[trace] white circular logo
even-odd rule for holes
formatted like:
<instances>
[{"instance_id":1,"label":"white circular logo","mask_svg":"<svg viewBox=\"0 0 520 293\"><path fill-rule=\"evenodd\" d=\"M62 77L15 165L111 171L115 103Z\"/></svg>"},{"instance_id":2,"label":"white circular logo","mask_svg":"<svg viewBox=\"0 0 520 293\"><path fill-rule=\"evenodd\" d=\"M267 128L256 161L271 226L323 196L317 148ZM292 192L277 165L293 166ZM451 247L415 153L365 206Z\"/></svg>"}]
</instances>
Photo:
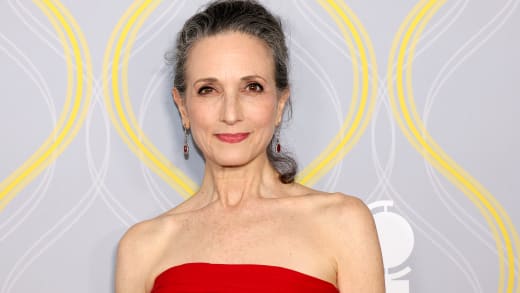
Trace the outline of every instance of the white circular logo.
<instances>
[{"instance_id":1,"label":"white circular logo","mask_svg":"<svg viewBox=\"0 0 520 293\"><path fill-rule=\"evenodd\" d=\"M414 243L414 234L411 226L403 217L396 213L388 211L389 207L393 206L393 201L388 200L386 201L379 201L368 205L373 214L381 247L385 272L385 283L387 293L409 293L409 281L400 279L412 270L407 266L400 270L390 273L388 268L396 268L402 265L409 257L413 251ZM378 209L382 209L382 211L375 211Z\"/></svg>"}]
</instances>

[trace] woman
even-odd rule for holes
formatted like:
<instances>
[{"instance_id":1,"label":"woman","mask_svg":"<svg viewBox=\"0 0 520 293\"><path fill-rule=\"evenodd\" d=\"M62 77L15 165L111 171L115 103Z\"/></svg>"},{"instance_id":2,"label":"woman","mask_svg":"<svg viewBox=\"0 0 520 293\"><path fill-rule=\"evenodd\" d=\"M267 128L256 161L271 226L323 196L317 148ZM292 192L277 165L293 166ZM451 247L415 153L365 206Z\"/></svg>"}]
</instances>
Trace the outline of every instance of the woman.
<instances>
[{"instance_id":1,"label":"woman","mask_svg":"<svg viewBox=\"0 0 520 293\"><path fill-rule=\"evenodd\" d=\"M282 152L277 135L284 111L289 106L288 53L280 21L255 1L215 1L186 22L177 39L173 96L180 113L186 136L190 133L205 159L205 171L200 190L190 198L165 214L133 226L120 241L116 273L116 292L339 292L385 292L381 253L373 220L368 208L358 199L340 193L332 194L316 191L294 182L296 168L295 161ZM185 154L190 151L186 143Z\"/></svg>"}]
</instances>

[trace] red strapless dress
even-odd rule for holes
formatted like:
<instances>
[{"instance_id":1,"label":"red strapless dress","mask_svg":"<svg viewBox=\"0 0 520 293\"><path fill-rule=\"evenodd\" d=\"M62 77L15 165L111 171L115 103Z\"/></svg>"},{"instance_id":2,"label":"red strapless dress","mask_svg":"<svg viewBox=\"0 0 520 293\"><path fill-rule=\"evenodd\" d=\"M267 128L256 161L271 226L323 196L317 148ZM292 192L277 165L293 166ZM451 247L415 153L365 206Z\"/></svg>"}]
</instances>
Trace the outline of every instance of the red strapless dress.
<instances>
[{"instance_id":1,"label":"red strapless dress","mask_svg":"<svg viewBox=\"0 0 520 293\"><path fill-rule=\"evenodd\" d=\"M271 292L278 292L289 293L293 292L304 293L338 293L339 291L332 283L297 271L282 267L277 266L253 264L224 264L202 263L188 263L172 267L166 270L157 276L151 293L168 293L172 292L195 293L247 292L248 293L260 292L264 293Z\"/></svg>"}]
</instances>

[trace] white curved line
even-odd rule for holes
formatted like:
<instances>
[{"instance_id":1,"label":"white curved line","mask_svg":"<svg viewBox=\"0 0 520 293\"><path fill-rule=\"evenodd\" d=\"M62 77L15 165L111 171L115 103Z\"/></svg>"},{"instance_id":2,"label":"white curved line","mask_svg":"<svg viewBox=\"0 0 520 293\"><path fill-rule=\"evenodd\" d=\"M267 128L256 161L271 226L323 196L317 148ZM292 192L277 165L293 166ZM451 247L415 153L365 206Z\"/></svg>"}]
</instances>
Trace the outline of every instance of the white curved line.
<instances>
[{"instance_id":1,"label":"white curved line","mask_svg":"<svg viewBox=\"0 0 520 293\"><path fill-rule=\"evenodd\" d=\"M420 225L410 220L411 224L413 225L423 234L447 256L451 261L455 263L460 270L466 277L473 288L477 292L481 292L482 289L474 270L463 254L458 251L453 244L430 224L419 215L416 214L414 210L407 206L403 200L400 200L411 213L420 220L427 229L433 231L436 237L440 239L441 243L436 240L428 233L423 230ZM379 160L375 154L374 157L374 163L376 164L378 175L382 179L379 179L387 182L385 191L392 197L402 198L393 188L387 176L387 170L382 170L380 166L378 166ZM424 51L433 43L433 39L420 49L422 53ZM448 249L444 248L445 245L455 253L455 255L451 254ZM446 29L446 28L438 34L436 38L438 38ZM458 258L462 261L460 262L456 259ZM415 57L419 56L420 51ZM375 145L372 146L375 150ZM452 24L449 22L448 26ZM395 63L393 67L395 68Z\"/></svg>"},{"instance_id":2,"label":"white curved line","mask_svg":"<svg viewBox=\"0 0 520 293\"><path fill-rule=\"evenodd\" d=\"M342 112L343 107L341 106L341 102L331 79L329 75L313 56L299 44L296 40L292 39L291 42L297 50L293 50L293 56L298 60L300 60L300 64L307 68L312 75L317 79L325 91L327 96L331 102L336 113L336 118L338 125L338 130L341 129L342 123L344 118ZM330 191L334 189L340 177L340 173L342 168L342 164L336 164L333 168L332 172L329 176L324 188L325 190ZM304 56L298 55L298 51L301 51Z\"/></svg>"},{"instance_id":3,"label":"white curved line","mask_svg":"<svg viewBox=\"0 0 520 293\"><path fill-rule=\"evenodd\" d=\"M148 83L145 89L140 107L139 108L138 121L140 129L144 129L144 122L146 115L148 112L148 108L153 97L155 97L160 84L160 80L161 76L164 80L164 75L163 73L167 67L163 63L159 70L157 70ZM175 205L170 201L166 195L161 190L157 183L153 178L149 169L144 163L141 163L141 171L145 179L145 181L154 201L158 204L162 211L166 211Z\"/></svg>"},{"instance_id":4,"label":"white curved line","mask_svg":"<svg viewBox=\"0 0 520 293\"><path fill-rule=\"evenodd\" d=\"M9 58L15 62L36 86L45 101L52 120L52 128L56 128L57 119L57 115L54 102L51 96L49 88L42 74L32 62L15 44L2 34L0 32L0 40L6 43L9 48L5 47L0 44L0 51L3 51ZM7 229L4 227L9 227L7 231L1 233L0 242L8 238L32 213L41 202L47 193L49 186L54 174L54 170L55 162L52 162L49 167L45 171L42 179L36 188L23 204L16 209L9 217L0 224L0 230ZM13 225L12 221L16 221ZM15 56L16 53L19 57Z\"/></svg>"},{"instance_id":5,"label":"white curved line","mask_svg":"<svg viewBox=\"0 0 520 293\"><path fill-rule=\"evenodd\" d=\"M47 231L26 251L9 272L1 288L0 292L5 293L9 293L20 278L33 262L57 241L76 223L83 217L86 212L92 205L97 196L94 189L91 189L85 193L78 203L55 224ZM56 234L53 237L52 234Z\"/></svg>"},{"instance_id":6,"label":"white curved line","mask_svg":"<svg viewBox=\"0 0 520 293\"><path fill-rule=\"evenodd\" d=\"M97 106L104 110L104 106L102 86L100 80L95 81L96 86L93 94L95 100L91 108L86 121L85 148L86 146L87 161L92 181L93 186L100 195L102 200L112 213L127 227L136 222L136 217L129 212L116 198L110 191L104 182L106 179L108 172L110 159L111 139L111 126L106 111L101 111L103 119L103 125L106 132L105 147L105 151L101 165L98 170L91 147L90 133L91 125L93 119L93 115Z\"/></svg>"},{"instance_id":7,"label":"white curved line","mask_svg":"<svg viewBox=\"0 0 520 293\"><path fill-rule=\"evenodd\" d=\"M423 117L425 128L427 127L427 123L435 101L440 91L444 84L464 62L486 43L496 33L502 28L516 10L520 2L508 1L496 14L461 46L447 61L436 76L427 95L427 101L423 110ZM441 201L455 218L459 222L484 245L492 251L495 255L498 254L496 247L490 241L483 238L482 234L491 238L491 232L472 216L454 200L452 199L431 167L425 161L425 167L428 172L431 181L434 186L437 195ZM518 272L518 255L515 259L515 272ZM467 219L463 221L462 217Z\"/></svg>"},{"instance_id":8,"label":"white curved line","mask_svg":"<svg viewBox=\"0 0 520 293\"><path fill-rule=\"evenodd\" d=\"M18 17L20 21L26 25L30 31L42 41L53 51L64 59L63 52L51 42L51 40L59 44L59 40L47 27L47 26L41 23L26 7L21 4L24 3L18 0L8 0L8 3ZM32 20L36 25L31 24L28 19ZM14 6L15 4L19 6L20 11ZM43 30L43 34L37 30ZM25 12L25 16L21 14ZM12 2L14 1L14 5Z\"/></svg>"}]
</instances>

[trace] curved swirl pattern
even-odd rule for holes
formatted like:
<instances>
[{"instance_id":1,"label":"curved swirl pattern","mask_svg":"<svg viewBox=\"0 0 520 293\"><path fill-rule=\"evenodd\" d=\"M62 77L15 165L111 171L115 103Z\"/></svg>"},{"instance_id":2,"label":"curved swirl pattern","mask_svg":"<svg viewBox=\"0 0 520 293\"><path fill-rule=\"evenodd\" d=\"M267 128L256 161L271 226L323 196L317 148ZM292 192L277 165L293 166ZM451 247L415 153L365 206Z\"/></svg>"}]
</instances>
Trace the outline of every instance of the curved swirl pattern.
<instances>
[{"instance_id":1,"label":"curved swirl pattern","mask_svg":"<svg viewBox=\"0 0 520 293\"><path fill-rule=\"evenodd\" d=\"M336 23L341 31L349 49L354 76L352 95L352 99L347 116L339 132L328 145L323 152L298 174L297 179L300 183L305 184L312 185L327 172L349 152L359 140L371 119L375 104L377 93L377 79L373 78L371 83L370 76L371 71L373 77L378 77L377 65L373 46L369 37L359 20L353 12L344 2L319 0L318 2L329 14Z\"/></svg>"},{"instance_id":2,"label":"curved swirl pattern","mask_svg":"<svg viewBox=\"0 0 520 293\"><path fill-rule=\"evenodd\" d=\"M520 142L515 127L518 121L514 76L519 64L514 52L520 43L512 37L519 20L512 17L520 0L479 3L466 0L422 0L417 3L394 4L378 3L377 9L363 1L346 4L344 0L261 1L289 20L296 32L290 39L291 59L296 68L295 105L311 111L323 125L311 125L310 129L333 139L323 144L312 140L313 147L298 146L298 158L311 161L297 176L298 182L328 191L335 190L362 195L365 202L393 202L392 208L413 227L416 242L404 244L418 244L413 265L402 262L386 269L387 276L399 286L408 281L420 292L443 292L455 285L458 291L479 293L491 291L520 293L519 267L520 241L513 222L519 219L513 212L519 199L505 197L518 187L514 177L518 152L507 144ZM82 292L113 291L110 267L118 238L134 223L171 208L181 197L188 198L199 187L183 170L200 175L198 156L188 162L171 160L159 143L170 144L173 108L166 98L167 68L158 57L171 40L171 34L194 9L207 0L185 1L136 0L129 3L112 2L93 20L88 9L99 9L96 4L76 3L66 9L59 0L35 0L31 2L8 0L5 6L13 9L1 10L0 54L8 59L5 88L17 98L30 95L43 98L51 118L50 133L34 143L41 146L13 172L6 170L0 183L0 259L0 292L39 291L59 292L80 280L100 287L77 288ZM505 96L497 107L506 114L478 121L474 127L495 127L501 144L482 144L477 151L508 150L494 162L482 160L470 174L444 150L428 131L428 119L436 99L462 65L489 67L489 52L494 65L507 69L492 76L477 89L499 92ZM428 64L432 81L425 90L421 62ZM45 49L63 65L64 74L55 74L56 59L40 60L46 54ZM9 108L2 108L7 123L22 116ZM74 267L61 266L54 256L70 261L66 254L79 263ZM489 101L484 95L474 102L472 94L469 104L477 109ZM26 100L4 100L7 106L26 107ZM472 73L456 76L466 83L482 76ZM94 77L90 49L101 70ZM387 71L380 77L377 65L387 61ZM21 78L11 85L9 81L12 68ZM24 81L37 86L26 87L22 95L17 91ZM123 144L113 142L112 129L116 131ZM440 125L448 127L457 123L444 118ZM450 140L464 151L465 141ZM484 173L487 187L475 180ZM174 131L180 135L180 126L174 116ZM461 152L463 159L474 160L471 153ZM488 168L503 167L495 177ZM306 140L315 133L295 133ZM307 132L309 118L305 115L302 128ZM78 240L75 235L88 235L89 241ZM43 45L40 55L30 50ZM452 135L451 129L443 129L442 135ZM59 284L49 281L52 277L61 278ZM138 85L130 83L136 75L139 79ZM498 7L498 13L489 13L491 7ZM463 87L463 95L475 89ZM423 113L416 111L422 102L424 106ZM25 134L23 139L29 141L35 138ZM54 290L41 288L43 282ZM91 33L88 44L84 32ZM449 101L444 110L456 104ZM316 157L314 147L322 148ZM369 124L371 134L364 136ZM56 101L63 102L57 110Z\"/></svg>"},{"instance_id":3,"label":"curved swirl pattern","mask_svg":"<svg viewBox=\"0 0 520 293\"><path fill-rule=\"evenodd\" d=\"M445 1L421 1L408 16L401 26L395 38L390 55L387 81L393 111L399 126L409 141L426 160L458 187L477 207L487 222L494 237L499 259L499 273L498 292L513 292L515 285L515 259L518 258L520 244L517 232L508 214L488 190L467 173L464 169L457 164L444 152L428 133L417 112L413 96L412 81L412 60L419 38L425 27L436 12L441 8ZM392 61L397 59L397 65L394 73ZM396 76L394 86L393 79L394 75ZM516 290L520 290L518 284ZM507 275L504 273L507 268Z\"/></svg>"},{"instance_id":4,"label":"curved swirl pattern","mask_svg":"<svg viewBox=\"0 0 520 293\"><path fill-rule=\"evenodd\" d=\"M106 106L112 122L122 139L137 156L150 168L168 183L175 190L182 196L187 197L194 193L196 184L171 163L153 144L142 131L137 121L129 98L128 87L128 65L130 53L138 32L143 23L161 1L136 1L124 14L113 31L105 53L103 68L103 84ZM114 54L111 60L111 54Z\"/></svg>"},{"instance_id":5,"label":"curved swirl pattern","mask_svg":"<svg viewBox=\"0 0 520 293\"><path fill-rule=\"evenodd\" d=\"M15 197L17 193L27 185L57 158L67 147L81 128L89 108L92 88L91 74L92 70L90 56L86 41L77 25L69 19L62 5L57 1L34 1L37 6L44 12L54 27L61 41L67 61L67 86L66 101L55 128L40 148L15 171L0 183L0 212Z\"/></svg>"}]
</instances>

